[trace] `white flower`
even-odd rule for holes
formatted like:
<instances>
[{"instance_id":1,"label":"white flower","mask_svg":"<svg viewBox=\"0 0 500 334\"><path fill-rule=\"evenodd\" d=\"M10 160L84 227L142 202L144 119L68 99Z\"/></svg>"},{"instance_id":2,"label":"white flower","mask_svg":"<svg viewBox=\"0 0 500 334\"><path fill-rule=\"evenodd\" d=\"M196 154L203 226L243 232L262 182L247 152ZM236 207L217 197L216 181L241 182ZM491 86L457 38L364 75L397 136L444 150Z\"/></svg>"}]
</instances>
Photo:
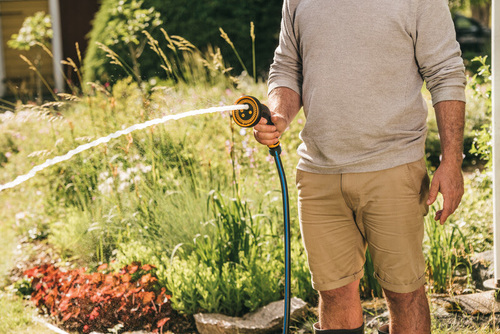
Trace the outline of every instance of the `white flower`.
<instances>
[{"instance_id":1,"label":"white flower","mask_svg":"<svg viewBox=\"0 0 500 334\"><path fill-rule=\"evenodd\" d=\"M112 185L113 181L112 178L110 178L105 181L105 182L98 185L98 190L103 194L108 194L112 193ZM108 181L111 180L111 182Z\"/></svg>"},{"instance_id":2,"label":"white flower","mask_svg":"<svg viewBox=\"0 0 500 334\"><path fill-rule=\"evenodd\" d=\"M132 174L137 174L138 172L138 168L137 166L135 167L127 168L126 174L127 172L129 175Z\"/></svg>"},{"instance_id":3,"label":"white flower","mask_svg":"<svg viewBox=\"0 0 500 334\"><path fill-rule=\"evenodd\" d=\"M128 190L129 186L130 188L130 183L128 182L124 182L119 185L118 190L120 192L124 192L122 191Z\"/></svg>"},{"instance_id":4,"label":"white flower","mask_svg":"<svg viewBox=\"0 0 500 334\"><path fill-rule=\"evenodd\" d=\"M99 179L102 180L106 180L109 176L109 172L107 171L105 171L99 174Z\"/></svg>"},{"instance_id":5,"label":"white flower","mask_svg":"<svg viewBox=\"0 0 500 334\"><path fill-rule=\"evenodd\" d=\"M16 221L26 218L27 214L26 216L26 212L18 212L20 213L16 213L15 217Z\"/></svg>"},{"instance_id":6,"label":"white flower","mask_svg":"<svg viewBox=\"0 0 500 334\"><path fill-rule=\"evenodd\" d=\"M118 174L120 181L125 181L130 179L130 173L128 169L127 170L127 171L120 170L119 169Z\"/></svg>"},{"instance_id":7,"label":"white flower","mask_svg":"<svg viewBox=\"0 0 500 334\"><path fill-rule=\"evenodd\" d=\"M139 168L141 169L142 173L147 173L151 171L152 170L152 166L142 166L142 164Z\"/></svg>"}]
</instances>

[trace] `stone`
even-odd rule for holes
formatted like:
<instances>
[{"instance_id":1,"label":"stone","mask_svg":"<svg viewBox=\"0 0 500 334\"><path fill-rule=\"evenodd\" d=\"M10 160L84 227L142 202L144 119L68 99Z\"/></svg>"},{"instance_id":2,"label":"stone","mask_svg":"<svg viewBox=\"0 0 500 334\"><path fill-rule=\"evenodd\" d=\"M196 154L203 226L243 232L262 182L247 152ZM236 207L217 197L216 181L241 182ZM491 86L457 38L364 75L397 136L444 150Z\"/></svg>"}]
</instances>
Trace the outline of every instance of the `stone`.
<instances>
[{"instance_id":1,"label":"stone","mask_svg":"<svg viewBox=\"0 0 500 334\"><path fill-rule=\"evenodd\" d=\"M485 290L483 283L487 280L494 277L494 268L493 270L494 255L493 250L489 250L481 253L477 253L471 256L472 271L471 274L472 280L474 281L476 289Z\"/></svg>"},{"instance_id":2,"label":"stone","mask_svg":"<svg viewBox=\"0 0 500 334\"><path fill-rule=\"evenodd\" d=\"M271 303L252 313L247 314L242 317L234 317L218 314L207 314L199 313L194 316L197 329L200 334L236 334L259 333L270 333L279 329L283 326L284 300ZM305 314L308 304L299 298L293 297L291 300L290 314L292 319L300 317Z\"/></svg>"},{"instance_id":3,"label":"stone","mask_svg":"<svg viewBox=\"0 0 500 334\"><path fill-rule=\"evenodd\" d=\"M389 311L385 311L385 312L372 318L365 317L366 325L367 328L378 328L385 324L389 323Z\"/></svg>"},{"instance_id":4,"label":"stone","mask_svg":"<svg viewBox=\"0 0 500 334\"><path fill-rule=\"evenodd\" d=\"M446 311L451 312L456 312L469 314L474 316L477 315L491 315L489 314L500 312L500 303L495 298L495 291L487 291L484 292L466 295L462 295L449 297L444 299L447 303L445 306Z\"/></svg>"},{"instance_id":5,"label":"stone","mask_svg":"<svg viewBox=\"0 0 500 334\"><path fill-rule=\"evenodd\" d=\"M461 295L459 300L455 300L457 297L453 297L442 295L431 296L431 311L436 327L445 333L462 333L466 329L490 327L490 328L498 328L500 324L500 317L496 316L493 314L483 314L476 312L473 316L470 307L459 306L455 304L463 297ZM486 298L492 301L493 296L488 295L474 299ZM473 295L467 295L468 298ZM449 300L454 299L452 303Z\"/></svg>"}]
</instances>

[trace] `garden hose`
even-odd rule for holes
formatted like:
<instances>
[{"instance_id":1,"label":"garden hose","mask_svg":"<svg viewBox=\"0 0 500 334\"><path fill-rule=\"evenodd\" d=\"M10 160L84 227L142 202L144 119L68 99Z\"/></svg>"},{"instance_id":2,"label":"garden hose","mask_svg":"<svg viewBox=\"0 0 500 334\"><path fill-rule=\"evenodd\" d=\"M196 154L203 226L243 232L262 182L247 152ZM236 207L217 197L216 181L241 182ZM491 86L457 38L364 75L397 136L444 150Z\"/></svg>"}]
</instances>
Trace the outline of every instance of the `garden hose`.
<instances>
[{"instance_id":1,"label":"garden hose","mask_svg":"<svg viewBox=\"0 0 500 334\"><path fill-rule=\"evenodd\" d=\"M284 218L285 258L285 275L284 308L284 315L283 334L289 334L290 310L290 292L291 294L290 281L291 272L290 265L290 231L289 208L288 189L284 169L280 158L281 150L279 139L275 144L268 146L270 155L273 156L278 172L281 186ZM236 104L245 104L249 107L245 110L233 110L232 115L235 122L242 127L255 127L263 116L267 120L267 125L273 125L269 108L254 97L250 96L243 96L236 101Z\"/></svg>"}]
</instances>

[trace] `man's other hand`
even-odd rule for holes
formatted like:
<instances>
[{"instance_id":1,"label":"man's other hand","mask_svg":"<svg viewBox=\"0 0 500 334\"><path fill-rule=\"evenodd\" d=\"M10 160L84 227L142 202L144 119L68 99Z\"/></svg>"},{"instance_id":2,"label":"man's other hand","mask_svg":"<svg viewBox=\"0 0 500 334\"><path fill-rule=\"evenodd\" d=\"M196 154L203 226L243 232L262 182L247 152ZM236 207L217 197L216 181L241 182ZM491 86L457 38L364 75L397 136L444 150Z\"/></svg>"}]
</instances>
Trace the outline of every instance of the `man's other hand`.
<instances>
[{"instance_id":1,"label":"man's other hand","mask_svg":"<svg viewBox=\"0 0 500 334\"><path fill-rule=\"evenodd\" d=\"M437 211L434 220L439 220L441 225L443 225L449 216L456 210L460 203L464 190L464 182L460 164L454 163L449 164L445 163L442 163L435 172L431 184L427 204L430 205L435 201L439 192L442 194L444 201L442 210Z\"/></svg>"}]
</instances>

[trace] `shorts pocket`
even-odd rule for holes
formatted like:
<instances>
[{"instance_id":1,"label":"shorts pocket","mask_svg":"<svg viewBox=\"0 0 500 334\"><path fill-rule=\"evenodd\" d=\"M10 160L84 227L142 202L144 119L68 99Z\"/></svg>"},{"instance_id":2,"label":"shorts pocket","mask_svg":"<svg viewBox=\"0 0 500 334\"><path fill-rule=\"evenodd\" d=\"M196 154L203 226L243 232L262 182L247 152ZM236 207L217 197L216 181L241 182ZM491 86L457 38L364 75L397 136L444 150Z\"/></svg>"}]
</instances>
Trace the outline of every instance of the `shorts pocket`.
<instances>
[{"instance_id":1,"label":"shorts pocket","mask_svg":"<svg viewBox=\"0 0 500 334\"><path fill-rule=\"evenodd\" d=\"M416 194L420 195L426 192L429 186L430 181L428 176L424 157L419 160L411 163L407 163L405 167L406 175L406 180L407 178L409 188Z\"/></svg>"},{"instance_id":2,"label":"shorts pocket","mask_svg":"<svg viewBox=\"0 0 500 334\"><path fill-rule=\"evenodd\" d=\"M298 185L302 178L304 173L302 170L296 169L296 174L295 181L296 185Z\"/></svg>"}]
</instances>

